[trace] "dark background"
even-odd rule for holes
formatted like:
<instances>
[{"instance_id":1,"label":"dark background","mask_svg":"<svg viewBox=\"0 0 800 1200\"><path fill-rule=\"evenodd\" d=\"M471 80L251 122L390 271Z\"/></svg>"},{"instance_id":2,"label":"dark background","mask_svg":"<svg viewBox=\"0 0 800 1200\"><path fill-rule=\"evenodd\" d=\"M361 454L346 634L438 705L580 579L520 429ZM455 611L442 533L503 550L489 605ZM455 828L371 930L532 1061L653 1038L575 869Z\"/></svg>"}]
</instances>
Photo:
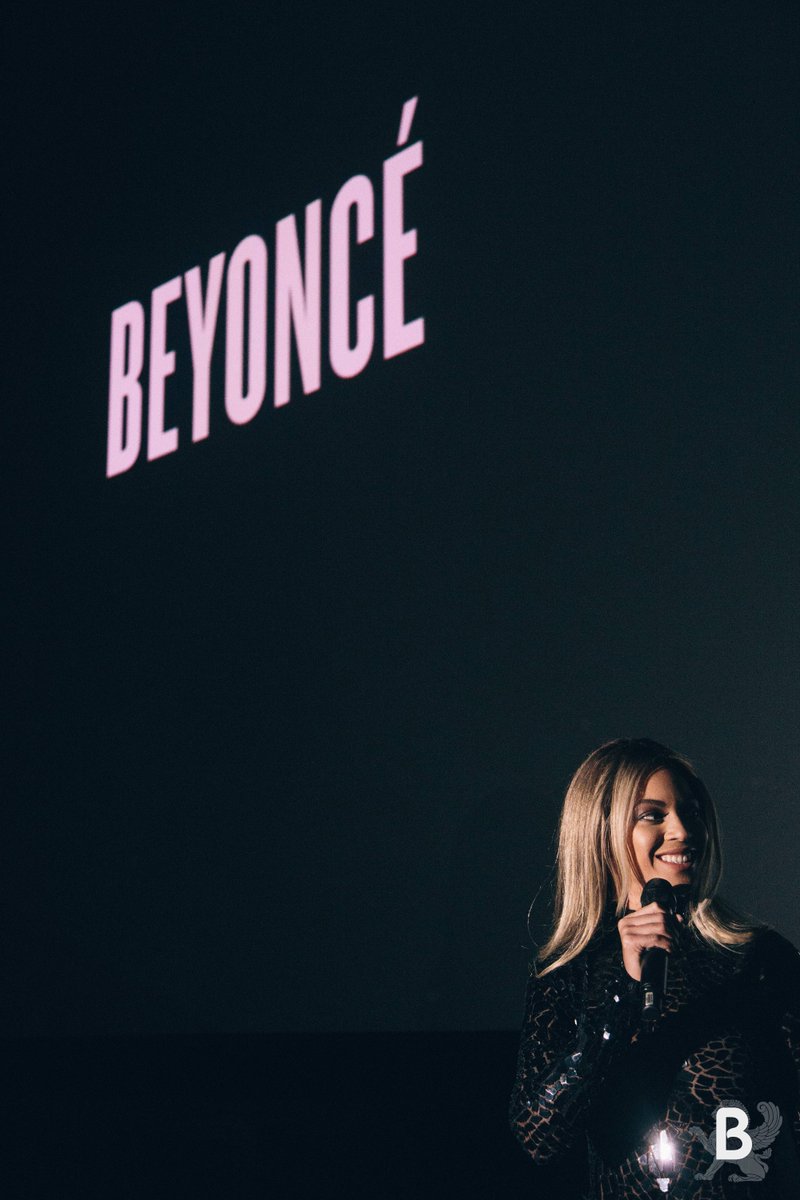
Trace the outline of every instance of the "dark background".
<instances>
[{"instance_id":1,"label":"dark background","mask_svg":"<svg viewBox=\"0 0 800 1200\"><path fill-rule=\"evenodd\" d=\"M12 32L11 202L6 241L21 269L8 277L12 308L5 450L9 496L10 785L3 887L6 1035L52 1037L511 1030L518 1026L530 943L525 914L535 895L534 936L545 922L556 817L570 773L597 743L620 734L656 736L692 757L718 802L727 839L726 896L799 940L794 897L798 696L797 613L797 38L795 5L726 3L395 8L336 12L267 5L140 7L124 13L30 9ZM258 232L273 250L275 221L321 197L325 217L342 182L361 171L378 185L407 97L420 95L411 139L423 139L425 165L406 180L406 225L418 228L419 254L407 264L407 317L425 315L425 346L384 362L379 349L357 380L338 381L324 361L322 390L275 411L270 398L250 425L231 426L222 407L223 307L215 345L209 440L190 443L191 371L183 301L170 309L169 340L179 364L167 387L167 422L180 426L179 451L107 481L104 474L110 311L161 283ZM379 292L379 240L360 250L356 286Z\"/></svg>"}]
</instances>

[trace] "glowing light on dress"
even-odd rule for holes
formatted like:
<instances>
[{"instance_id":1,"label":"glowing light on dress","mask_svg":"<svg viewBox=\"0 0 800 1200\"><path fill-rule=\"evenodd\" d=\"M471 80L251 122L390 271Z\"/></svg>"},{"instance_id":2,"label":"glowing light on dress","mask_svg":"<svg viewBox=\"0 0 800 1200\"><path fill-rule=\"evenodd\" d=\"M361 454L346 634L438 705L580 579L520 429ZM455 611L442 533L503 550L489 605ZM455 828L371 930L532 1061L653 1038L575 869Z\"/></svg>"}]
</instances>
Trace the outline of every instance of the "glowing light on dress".
<instances>
[{"instance_id":1,"label":"glowing light on dress","mask_svg":"<svg viewBox=\"0 0 800 1200\"><path fill-rule=\"evenodd\" d=\"M672 1142L669 1138L665 1129L660 1129L657 1143L649 1147L651 1170L662 1193L667 1193L670 1185L672 1170L674 1166L674 1147Z\"/></svg>"}]
</instances>

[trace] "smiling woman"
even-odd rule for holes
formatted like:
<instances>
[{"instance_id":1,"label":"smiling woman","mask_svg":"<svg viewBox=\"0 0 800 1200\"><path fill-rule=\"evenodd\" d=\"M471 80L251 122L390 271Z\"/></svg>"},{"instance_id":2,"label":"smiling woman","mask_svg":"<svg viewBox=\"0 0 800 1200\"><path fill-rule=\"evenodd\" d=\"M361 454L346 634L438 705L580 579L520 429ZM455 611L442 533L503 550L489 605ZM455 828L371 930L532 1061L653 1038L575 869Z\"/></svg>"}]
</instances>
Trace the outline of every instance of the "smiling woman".
<instances>
[{"instance_id":1,"label":"smiling woman","mask_svg":"<svg viewBox=\"0 0 800 1200\"><path fill-rule=\"evenodd\" d=\"M532 969L510 1116L515 1134L534 1160L543 1162L587 1146L590 1197L605 1198L647 1197L663 1193L685 1200L750 1194L741 1184L758 1179L760 1200L800 1194L798 1079L800 1075L800 956L780 935L736 913L716 895L722 869L719 830L712 798L688 760L650 739L618 739L599 748L578 769L567 792L560 822L555 924ZM667 952L669 969L662 1010L653 1020L643 1021L642 955L659 950ZM720 1108L738 1110L741 1134L728 1143ZM656 879L674 905L642 901L643 889ZM763 1123L752 1128L757 1105ZM743 1149L737 1160L723 1151Z\"/></svg>"},{"instance_id":2,"label":"smiling woman","mask_svg":"<svg viewBox=\"0 0 800 1200\"><path fill-rule=\"evenodd\" d=\"M635 806L632 845L637 867L643 878L664 877L672 884L689 884L698 860L702 857L706 842L706 831L699 803L686 782L666 769L661 769L648 779L642 799ZM635 905L635 897L629 897L629 903Z\"/></svg>"}]
</instances>

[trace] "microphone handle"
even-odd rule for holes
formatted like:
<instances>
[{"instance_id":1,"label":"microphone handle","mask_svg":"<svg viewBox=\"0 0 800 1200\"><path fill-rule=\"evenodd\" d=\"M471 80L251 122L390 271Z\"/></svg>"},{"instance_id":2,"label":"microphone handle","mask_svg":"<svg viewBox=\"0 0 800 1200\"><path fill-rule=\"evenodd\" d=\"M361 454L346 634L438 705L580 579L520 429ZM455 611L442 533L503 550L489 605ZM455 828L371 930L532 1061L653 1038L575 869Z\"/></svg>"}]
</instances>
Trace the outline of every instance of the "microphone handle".
<instances>
[{"instance_id":1,"label":"microphone handle","mask_svg":"<svg viewBox=\"0 0 800 1200\"><path fill-rule=\"evenodd\" d=\"M641 961L642 1018L649 1021L655 1020L661 1011L667 986L668 970L668 953L659 947L652 947L644 951Z\"/></svg>"}]
</instances>

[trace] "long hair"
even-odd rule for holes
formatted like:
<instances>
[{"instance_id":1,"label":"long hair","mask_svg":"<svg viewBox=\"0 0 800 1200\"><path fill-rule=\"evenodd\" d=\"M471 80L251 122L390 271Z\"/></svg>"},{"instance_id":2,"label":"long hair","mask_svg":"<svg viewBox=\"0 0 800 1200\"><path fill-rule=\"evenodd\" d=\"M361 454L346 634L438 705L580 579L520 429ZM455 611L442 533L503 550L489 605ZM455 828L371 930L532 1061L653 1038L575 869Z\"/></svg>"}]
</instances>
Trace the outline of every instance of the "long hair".
<instances>
[{"instance_id":1,"label":"long hair","mask_svg":"<svg viewBox=\"0 0 800 1200\"><path fill-rule=\"evenodd\" d=\"M667 747L649 739L616 739L595 750L577 769L566 794L559 825L554 923L551 935L538 954L542 976L569 961L587 946L613 904L617 921L625 910L627 898L634 885L643 883L630 845L634 806L640 801L650 776L664 768L685 785L696 802L707 834L704 851L696 866L685 920L709 943L735 948L750 940L757 926L715 896L723 868L718 819L709 793L689 761Z\"/></svg>"}]
</instances>

